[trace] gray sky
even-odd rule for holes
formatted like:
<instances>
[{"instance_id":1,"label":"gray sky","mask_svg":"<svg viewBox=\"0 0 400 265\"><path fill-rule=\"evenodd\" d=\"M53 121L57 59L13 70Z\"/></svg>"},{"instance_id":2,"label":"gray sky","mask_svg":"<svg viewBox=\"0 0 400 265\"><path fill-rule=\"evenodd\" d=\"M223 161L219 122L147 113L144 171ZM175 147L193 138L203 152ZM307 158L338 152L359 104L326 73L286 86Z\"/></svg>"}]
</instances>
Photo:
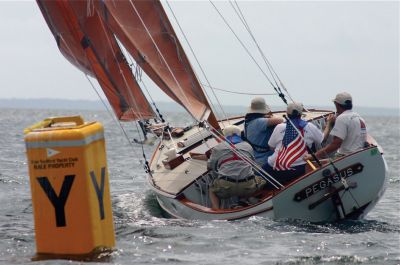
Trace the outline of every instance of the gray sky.
<instances>
[{"instance_id":1,"label":"gray sky","mask_svg":"<svg viewBox=\"0 0 400 265\"><path fill-rule=\"evenodd\" d=\"M374 107L399 107L399 2L349 2L325 1L301 2L239 1L238 3L260 45L294 99L303 102L307 105L330 105L332 99L337 92L346 91L352 94L356 105ZM35 2L0 1L0 30L1 34L0 65L0 98L37 98L98 99L84 75L63 58ZM180 1L170 3L212 85L217 88L254 93L273 93L272 88L236 40L208 1ZM214 2L232 25L258 61L263 65L255 47L239 22L228 2ZM233 95L215 91L222 103L229 105L247 105L253 96ZM164 94L147 82L154 100L167 100ZM272 105L281 105L281 101L276 97L266 96L266 100ZM166 13L171 13L165 4Z\"/></svg>"}]
</instances>

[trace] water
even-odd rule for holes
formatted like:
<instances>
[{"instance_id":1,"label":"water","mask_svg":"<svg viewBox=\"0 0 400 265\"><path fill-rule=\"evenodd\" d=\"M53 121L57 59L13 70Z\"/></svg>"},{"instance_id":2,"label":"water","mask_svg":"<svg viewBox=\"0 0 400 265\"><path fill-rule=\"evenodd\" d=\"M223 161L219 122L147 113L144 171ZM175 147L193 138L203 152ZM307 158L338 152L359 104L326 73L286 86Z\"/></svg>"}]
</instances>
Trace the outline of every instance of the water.
<instances>
[{"instance_id":1,"label":"water","mask_svg":"<svg viewBox=\"0 0 400 265\"><path fill-rule=\"evenodd\" d=\"M332 224L317 225L300 222L273 221L265 218L254 217L244 220L231 222L221 221L190 221L165 218L146 182L145 174L139 162L141 151L137 145L133 150L122 135L121 130L107 113L96 111L49 111L0 109L0 144L1 148L0 165L0 264L28 264L35 253L34 231L31 198L22 129L49 116L80 114L87 120L98 120L104 124L107 147L107 151L114 219L116 231L117 249L107 262L113 264L290 264L400 264L400 213L399 209L400 173L399 134L400 122L399 117L365 117L369 129L385 150L385 155L390 171L390 178L387 190L383 198L364 220ZM37 264L81 264L81 262L62 260L47 260L33 263ZM167 115L171 119L184 124L189 120L181 114ZM135 137L133 124L124 127L130 137ZM146 154L149 158L153 147L145 147Z\"/></svg>"}]
</instances>

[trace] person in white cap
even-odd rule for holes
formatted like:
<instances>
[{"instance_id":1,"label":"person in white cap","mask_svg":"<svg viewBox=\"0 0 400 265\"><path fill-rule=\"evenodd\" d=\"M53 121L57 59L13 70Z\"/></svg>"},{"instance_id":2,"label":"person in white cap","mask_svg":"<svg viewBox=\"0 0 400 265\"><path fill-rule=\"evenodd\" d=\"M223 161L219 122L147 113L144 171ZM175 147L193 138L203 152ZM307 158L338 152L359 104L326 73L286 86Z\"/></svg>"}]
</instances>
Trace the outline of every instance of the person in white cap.
<instances>
[{"instance_id":1,"label":"person in white cap","mask_svg":"<svg viewBox=\"0 0 400 265\"><path fill-rule=\"evenodd\" d=\"M270 148L274 150L274 154L268 158L268 162L264 164L263 169L265 170L284 185L305 173L305 166L306 162L303 158L308 152L306 145L310 148L315 148L319 147L323 140L323 133L313 124L301 119L303 108L303 104L294 102L287 105L287 114L290 121L276 126L268 143Z\"/></svg>"},{"instance_id":2,"label":"person in white cap","mask_svg":"<svg viewBox=\"0 0 400 265\"><path fill-rule=\"evenodd\" d=\"M336 151L337 151L336 156L344 156L364 148L366 144L367 131L365 122L360 115L352 111L353 104L352 97L349 93L346 92L338 93L333 101L335 105L337 113L336 114L336 118L329 117L328 121L331 128L334 121L334 125L330 133L333 138L332 142L314 154L318 158L324 157ZM312 159L311 155L306 157L306 159Z\"/></svg>"},{"instance_id":3,"label":"person in white cap","mask_svg":"<svg viewBox=\"0 0 400 265\"><path fill-rule=\"evenodd\" d=\"M209 189L209 194L213 209L220 209L220 199L227 199L234 196L238 196L240 198L245 198L249 197L264 186L265 182L261 177L255 176L251 164L247 160L253 161L254 160L252 147L246 142L242 140L240 127L234 125L224 127L223 133L227 141L220 143L213 148L207 164L208 169L210 169L214 178ZM244 155L245 159L242 158Z\"/></svg>"},{"instance_id":4,"label":"person in white cap","mask_svg":"<svg viewBox=\"0 0 400 265\"><path fill-rule=\"evenodd\" d=\"M267 157L273 153L268 146L268 142L275 126L283 122L283 119L279 117L274 117L271 110L262 97L256 97L251 101L251 105L245 117L243 137L252 147L254 151L254 155L257 163L261 166L267 161Z\"/></svg>"}]
</instances>

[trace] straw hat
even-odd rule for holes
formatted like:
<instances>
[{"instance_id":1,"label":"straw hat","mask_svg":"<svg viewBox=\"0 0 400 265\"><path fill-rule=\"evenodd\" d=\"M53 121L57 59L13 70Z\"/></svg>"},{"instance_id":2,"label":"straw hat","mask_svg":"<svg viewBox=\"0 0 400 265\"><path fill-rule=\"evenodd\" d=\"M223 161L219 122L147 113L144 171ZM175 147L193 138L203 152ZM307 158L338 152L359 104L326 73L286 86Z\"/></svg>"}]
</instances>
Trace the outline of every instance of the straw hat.
<instances>
[{"instance_id":1,"label":"straw hat","mask_svg":"<svg viewBox=\"0 0 400 265\"><path fill-rule=\"evenodd\" d=\"M270 112L271 112L271 110L269 106L266 103L263 97L257 97L253 99L252 99L250 107L247 113L257 113L266 114Z\"/></svg>"},{"instance_id":2,"label":"straw hat","mask_svg":"<svg viewBox=\"0 0 400 265\"><path fill-rule=\"evenodd\" d=\"M335 98L334 100L333 98L333 102L335 102L341 105L345 105L349 103L353 103L352 102L352 97L349 93L345 92L341 92L343 93L338 93ZM347 101L348 103L346 103Z\"/></svg>"},{"instance_id":3,"label":"straw hat","mask_svg":"<svg viewBox=\"0 0 400 265\"><path fill-rule=\"evenodd\" d=\"M289 103L287 106L287 113L288 115L292 115L294 110L295 110L301 115L303 111L303 104L299 102L292 102L294 103Z\"/></svg>"},{"instance_id":4,"label":"straw hat","mask_svg":"<svg viewBox=\"0 0 400 265\"><path fill-rule=\"evenodd\" d=\"M223 133L225 137L231 136L234 135L240 136L241 134L241 130L238 126L234 125L228 125L230 126L226 126L223 130Z\"/></svg>"}]
</instances>

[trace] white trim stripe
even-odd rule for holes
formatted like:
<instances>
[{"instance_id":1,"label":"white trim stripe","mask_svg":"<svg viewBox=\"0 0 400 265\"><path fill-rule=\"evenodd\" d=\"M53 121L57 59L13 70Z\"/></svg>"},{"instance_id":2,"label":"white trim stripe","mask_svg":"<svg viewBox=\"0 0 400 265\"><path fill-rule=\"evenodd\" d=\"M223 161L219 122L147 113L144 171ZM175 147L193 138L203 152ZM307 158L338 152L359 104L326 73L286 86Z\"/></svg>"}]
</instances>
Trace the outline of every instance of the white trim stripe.
<instances>
[{"instance_id":1,"label":"white trim stripe","mask_svg":"<svg viewBox=\"0 0 400 265\"><path fill-rule=\"evenodd\" d=\"M89 136L83 139L79 140L73 140L53 141L49 141L29 142L25 142L26 146L27 149L38 148L42 148L63 147L71 147L82 146L87 145L95 141L99 140L104 139L104 134L103 132L99 132L97 133Z\"/></svg>"}]
</instances>

